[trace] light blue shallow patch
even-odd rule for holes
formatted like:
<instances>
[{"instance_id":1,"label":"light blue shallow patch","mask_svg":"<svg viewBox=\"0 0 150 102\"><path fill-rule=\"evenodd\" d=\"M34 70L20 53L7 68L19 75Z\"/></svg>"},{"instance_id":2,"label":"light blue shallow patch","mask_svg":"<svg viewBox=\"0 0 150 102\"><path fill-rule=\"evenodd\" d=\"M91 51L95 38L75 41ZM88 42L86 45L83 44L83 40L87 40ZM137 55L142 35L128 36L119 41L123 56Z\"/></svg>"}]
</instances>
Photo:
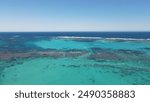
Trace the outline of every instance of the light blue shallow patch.
<instances>
[{"instance_id":1,"label":"light blue shallow patch","mask_svg":"<svg viewBox=\"0 0 150 102\"><path fill-rule=\"evenodd\" d=\"M82 58L74 59L66 58L56 59L38 58L39 59L27 60L21 65L17 65L4 70L3 72L3 76L6 76L0 79L1 84L111 84L128 84L128 81L126 80L120 80L120 76L116 74L111 72L106 72L108 73L101 72L101 69L88 66L84 67L83 66L84 64L91 65L91 63L94 64L95 62L87 60L83 60ZM72 67L69 65L73 65L80 66L82 67ZM66 66L70 66L71 67L66 67ZM112 79L113 76L113 81Z\"/></svg>"},{"instance_id":2,"label":"light blue shallow patch","mask_svg":"<svg viewBox=\"0 0 150 102\"><path fill-rule=\"evenodd\" d=\"M51 40L47 41L49 40L43 40L30 43L31 44L33 44L44 49L49 49L47 48L56 49L87 49L88 48L88 44L87 43L83 43L70 40L56 39Z\"/></svg>"},{"instance_id":3,"label":"light blue shallow patch","mask_svg":"<svg viewBox=\"0 0 150 102\"><path fill-rule=\"evenodd\" d=\"M4 44L4 43L1 39L0 42L0 46Z\"/></svg>"},{"instance_id":4,"label":"light blue shallow patch","mask_svg":"<svg viewBox=\"0 0 150 102\"><path fill-rule=\"evenodd\" d=\"M125 41L119 42L115 40L96 40L93 42L84 42L76 41L69 39L52 39L50 40L46 40L36 41L28 43L29 44L31 44L42 48L45 49L51 48L52 49L79 49L87 50L91 48L113 49L119 50L117 49L132 50L146 51L142 48L150 48L150 41Z\"/></svg>"},{"instance_id":5,"label":"light blue shallow patch","mask_svg":"<svg viewBox=\"0 0 150 102\"><path fill-rule=\"evenodd\" d=\"M148 48L146 47L150 48L150 41L123 41L119 42L114 40L98 40L100 41L96 41L94 45L96 46L94 47L97 47L109 49L117 49L132 50L139 50L137 49L141 50L141 48Z\"/></svg>"},{"instance_id":6,"label":"light blue shallow patch","mask_svg":"<svg viewBox=\"0 0 150 102\"><path fill-rule=\"evenodd\" d=\"M140 72L135 70L131 75L125 73L128 73L128 68L132 67L136 67L140 66L136 63L127 63L129 62L123 63L119 62L117 63L112 61L108 62L103 62L99 63L92 60L85 59L84 57L79 57L75 59L71 58L61 58L57 59L49 58L41 58L31 59L25 60L23 64L17 65L7 68L1 73L0 84L18 84L31 84L29 85L36 84L44 84L48 85L55 84L59 84L63 85L66 84L70 84L72 85L77 84L81 85L86 84L90 85L91 84L95 84L99 85L106 84L111 85L115 84L119 85L124 84L131 84L135 83L140 84L150 84L150 82L148 82L142 79L145 77L144 79L147 79L149 75L147 72ZM126 72L124 73L123 73L119 70L123 70ZM111 66L116 66L116 68L112 68ZM97 64L102 65L96 67ZM124 74L122 78L121 74Z\"/></svg>"}]
</instances>

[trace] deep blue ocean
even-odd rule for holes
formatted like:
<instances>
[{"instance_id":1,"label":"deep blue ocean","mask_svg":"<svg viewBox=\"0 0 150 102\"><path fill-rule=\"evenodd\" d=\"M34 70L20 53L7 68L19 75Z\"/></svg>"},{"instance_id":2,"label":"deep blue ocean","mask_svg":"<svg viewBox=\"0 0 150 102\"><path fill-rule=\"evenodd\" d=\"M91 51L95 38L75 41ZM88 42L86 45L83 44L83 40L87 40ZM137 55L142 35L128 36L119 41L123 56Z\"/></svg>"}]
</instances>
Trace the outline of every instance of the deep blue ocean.
<instances>
[{"instance_id":1,"label":"deep blue ocean","mask_svg":"<svg viewBox=\"0 0 150 102\"><path fill-rule=\"evenodd\" d=\"M7 36L5 37L9 36L20 35L21 33L21 36L28 36L32 37L36 35L36 36L40 36L44 37L49 36L68 36L83 37L95 37L110 38L127 38L142 39L149 39L150 37L150 32L0 32L0 36L4 36L2 37Z\"/></svg>"}]
</instances>

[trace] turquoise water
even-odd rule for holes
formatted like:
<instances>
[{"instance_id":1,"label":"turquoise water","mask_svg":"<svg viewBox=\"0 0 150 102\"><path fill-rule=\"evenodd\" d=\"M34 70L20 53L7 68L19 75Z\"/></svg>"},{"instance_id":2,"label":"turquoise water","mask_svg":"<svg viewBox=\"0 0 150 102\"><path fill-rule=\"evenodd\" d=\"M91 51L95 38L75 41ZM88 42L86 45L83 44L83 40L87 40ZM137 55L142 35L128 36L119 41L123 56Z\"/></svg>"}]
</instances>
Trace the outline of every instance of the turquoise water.
<instances>
[{"instance_id":1,"label":"turquoise water","mask_svg":"<svg viewBox=\"0 0 150 102\"><path fill-rule=\"evenodd\" d=\"M143 48L148 48L150 47L149 43L150 45L149 41L126 41L118 42L114 40L97 40L93 42L87 42L89 43L85 42L74 41L67 39L54 39L52 40L45 40L33 42L30 42L30 44L33 44L39 47L41 47L45 49L51 48L52 49L88 49L94 47L109 49L109 48L112 49L120 49L135 50L141 50Z\"/></svg>"},{"instance_id":2,"label":"turquoise water","mask_svg":"<svg viewBox=\"0 0 150 102\"><path fill-rule=\"evenodd\" d=\"M91 46L87 43L83 43L70 40L60 39L55 39L51 40L47 40L37 41L30 44L33 44L39 47L46 49L50 48L53 49L88 49L88 46Z\"/></svg>"},{"instance_id":3,"label":"turquoise water","mask_svg":"<svg viewBox=\"0 0 150 102\"><path fill-rule=\"evenodd\" d=\"M84 59L82 58L75 59L67 58L53 59L49 59L45 58L43 59L37 58L39 59L34 59L26 61L25 62L24 64L15 66L5 70L4 73L8 73L2 81L3 84L11 83L12 84L23 84L27 83L34 84L110 84L108 83L116 84L114 83L127 84L128 82L128 78L125 77L124 79L114 80L112 78L116 79L117 77L118 79L119 75L108 71L110 70L106 68L108 67L102 69L100 68L95 67L95 69L91 63L96 64L95 62L91 61L84 61ZM78 66L79 67L74 67L74 65ZM88 66L83 66L86 65ZM15 72L14 70L15 68ZM104 78L105 76L105 80Z\"/></svg>"},{"instance_id":4,"label":"turquoise water","mask_svg":"<svg viewBox=\"0 0 150 102\"><path fill-rule=\"evenodd\" d=\"M127 50L131 50L142 51L150 55L150 51L144 48L150 48L150 41L146 40L146 41L141 40L143 41L138 40L138 41L131 40L127 41L129 40L124 41L110 40L105 39L97 40L90 42L80 42L80 40L78 41L66 39L54 39L52 40L44 40L32 42L28 42L28 44L35 45L44 49L51 49L64 50L71 49L86 50L90 50L92 48L99 48L106 49L121 50L119 49Z\"/></svg>"},{"instance_id":5,"label":"turquoise water","mask_svg":"<svg viewBox=\"0 0 150 102\"><path fill-rule=\"evenodd\" d=\"M135 63L135 65L133 62L119 63L111 61L105 62L100 63L82 58L73 59L71 58L61 58L57 59L45 58L37 58L35 59L29 59L25 61L24 62L24 63L20 65L16 65L12 67L10 67L4 70L2 76L4 76L1 80L1 84L92 84L142 84L150 84L149 82L148 75L149 77L149 72L142 71L136 71L136 67L140 66L139 65L144 67L145 65ZM112 66L116 66L116 68L112 68ZM127 70L123 68L127 67ZM132 69L128 69L129 68L135 68L131 70Z\"/></svg>"},{"instance_id":6,"label":"turquoise water","mask_svg":"<svg viewBox=\"0 0 150 102\"><path fill-rule=\"evenodd\" d=\"M1 60L0 61L0 69L1 67L0 73L1 77L0 78L0 84L32 84L45 84L50 85L48 84L69 85L112 85L119 85L146 84L150 84L150 40L125 40L103 39L98 39L90 40L85 38L79 39L67 38L53 38L51 39L46 39L25 41L23 44L24 46L33 47L34 49L22 52L9 52L5 53L1 52L0 55Z\"/></svg>"},{"instance_id":7,"label":"turquoise water","mask_svg":"<svg viewBox=\"0 0 150 102\"><path fill-rule=\"evenodd\" d=\"M0 45L3 45L4 43L1 39L0 41Z\"/></svg>"},{"instance_id":8,"label":"turquoise water","mask_svg":"<svg viewBox=\"0 0 150 102\"><path fill-rule=\"evenodd\" d=\"M54 33L56 34L50 33L13 33L3 34L3 36L0 36L0 84L3 85L65 85L150 85L150 40L148 35L149 33L116 33L117 34L109 33L86 33ZM79 36L73 36L77 34ZM116 36L118 38L112 38Z\"/></svg>"}]
</instances>

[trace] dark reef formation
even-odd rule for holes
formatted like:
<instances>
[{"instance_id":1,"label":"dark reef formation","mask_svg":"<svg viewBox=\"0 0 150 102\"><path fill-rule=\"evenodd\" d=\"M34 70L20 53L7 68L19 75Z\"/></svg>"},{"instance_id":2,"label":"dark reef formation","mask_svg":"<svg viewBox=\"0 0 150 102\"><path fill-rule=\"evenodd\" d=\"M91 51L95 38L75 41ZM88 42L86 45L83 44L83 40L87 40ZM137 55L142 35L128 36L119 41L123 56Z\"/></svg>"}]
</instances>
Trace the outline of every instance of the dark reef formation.
<instances>
[{"instance_id":1,"label":"dark reef formation","mask_svg":"<svg viewBox=\"0 0 150 102\"><path fill-rule=\"evenodd\" d=\"M22 59L26 58L41 57L50 57L54 58L69 57L78 57L83 55L87 53L86 51L32 51L30 52L23 52L19 53L13 52L0 52L0 60L9 60Z\"/></svg>"},{"instance_id":2,"label":"dark reef formation","mask_svg":"<svg viewBox=\"0 0 150 102\"><path fill-rule=\"evenodd\" d=\"M149 50L150 52L150 48L146 47L148 48L144 48L142 49Z\"/></svg>"}]
</instances>

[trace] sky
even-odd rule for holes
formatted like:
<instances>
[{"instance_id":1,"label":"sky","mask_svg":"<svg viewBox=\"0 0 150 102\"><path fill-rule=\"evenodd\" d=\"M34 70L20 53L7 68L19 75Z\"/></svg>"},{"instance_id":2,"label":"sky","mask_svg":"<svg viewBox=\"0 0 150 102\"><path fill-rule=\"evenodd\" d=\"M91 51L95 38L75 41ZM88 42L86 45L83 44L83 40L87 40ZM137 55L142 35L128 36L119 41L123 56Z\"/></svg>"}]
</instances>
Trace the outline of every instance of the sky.
<instances>
[{"instance_id":1,"label":"sky","mask_svg":"<svg viewBox=\"0 0 150 102\"><path fill-rule=\"evenodd\" d=\"M150 0L0 0L0 32L23 31L23 32L28 31L26 32L35 31L89 31L150 31Z\"/></svg>"}]
</instances>

